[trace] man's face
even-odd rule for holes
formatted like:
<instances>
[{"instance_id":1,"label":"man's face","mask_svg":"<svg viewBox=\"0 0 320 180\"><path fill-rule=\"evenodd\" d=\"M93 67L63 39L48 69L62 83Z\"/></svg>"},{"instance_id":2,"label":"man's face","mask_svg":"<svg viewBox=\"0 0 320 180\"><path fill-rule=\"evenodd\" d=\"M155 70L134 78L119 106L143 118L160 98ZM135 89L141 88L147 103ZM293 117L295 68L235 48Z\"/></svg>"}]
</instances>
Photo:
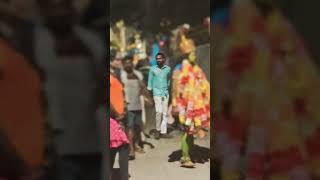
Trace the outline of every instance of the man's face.
<instances>
[{"instance_id":1,"label":"man's face","mask_svg":"<svg viewBox=\"0 0 320 180\"><path fill-rule=\"evenodd\" d=\"M157 55L156 57L157 65L161 67L163 66L165 62L165 58L161 55Z\"/></svg>"},{"instance_id":2,"label":"man's face","mask_svg":"<svg viewBox=\"0 0 320 180\"><path fill-rule=\"evenodd\" d=\"M196 55L195 52L191 52L189 55L189 57L188 57L190 62L193 63L195 63L196 59Z\"/></svg>"},{"instance_id":3,"label":"man's face","mask_svg":"<svg viewBox=\"0 0 320 180\"><path fill-rule=\"evenodd\" d=\"M132 72L133 70L133 61L130 59L126 59L125 61L124 59L123 66L124 70L127 72Z\"/></svg>"}]
</instances>

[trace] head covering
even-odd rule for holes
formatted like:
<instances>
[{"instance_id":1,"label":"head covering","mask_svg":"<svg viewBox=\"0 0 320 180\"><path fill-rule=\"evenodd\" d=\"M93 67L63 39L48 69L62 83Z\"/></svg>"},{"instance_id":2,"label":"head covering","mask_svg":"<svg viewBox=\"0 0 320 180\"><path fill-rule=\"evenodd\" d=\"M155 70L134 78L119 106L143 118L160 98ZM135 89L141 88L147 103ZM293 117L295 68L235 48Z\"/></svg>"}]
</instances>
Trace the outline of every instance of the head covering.
<instances>
[{"instance_id":1,"label":"head covering","mask_svg":"<svg viewBox=\"0 0 320 180\"><path fill-rule=\"evenodd\" d=\"M185 25L184 23L182 27L186 29L190 29L190 25L186 23Z\"/></svg>"}]
</instances>

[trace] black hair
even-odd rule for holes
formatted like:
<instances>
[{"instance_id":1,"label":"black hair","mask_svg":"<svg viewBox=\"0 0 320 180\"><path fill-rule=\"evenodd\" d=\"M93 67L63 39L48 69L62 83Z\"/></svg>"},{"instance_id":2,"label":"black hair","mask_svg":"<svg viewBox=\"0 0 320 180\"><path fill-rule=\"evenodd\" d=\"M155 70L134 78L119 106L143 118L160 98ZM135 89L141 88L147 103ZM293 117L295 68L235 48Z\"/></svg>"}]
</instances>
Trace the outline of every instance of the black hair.
<instances>
[{"instance_id":1,"label":"black hair","mask_svg":"<svg viewBox=\"0 0 320 180\"><path fill-rule=\"evenodd\" d=\"M186 54L182 54L181 57L181 62L186 59L190 59L189 58L190 53L184 53Z\"/></svg>"},{"instance_id":2,"label":"black hair","mask_svg":"<svg viewBox=\"0 0 320 180\"><path fill-rule=\"evenodd\" d=\"M117 51L115 49L111 49L110 52L110 61L112 62L115 58L117 54Z\"/></svg>"},{"instance_id":3,"label":"black hair","mask_svg":"<svg viewBox=\"0 0 320 180\"><path fill-rule=\"evenodd\" d=\"M124 61L129 60L132 62L133 62L133 56L129 55L125 56L122 60Z\"/></svg>"},{"instance_id":4,"label":"black hair","mask_svg":"<svg viewBox=\"0 0 320 180\"><path fill-rule=\"evenodd\" d=\"M166 57L164 53L159 52L159 53L156 54L156 57L160 55L165 59L166 59Z\"/></svg>"}]
</instances>

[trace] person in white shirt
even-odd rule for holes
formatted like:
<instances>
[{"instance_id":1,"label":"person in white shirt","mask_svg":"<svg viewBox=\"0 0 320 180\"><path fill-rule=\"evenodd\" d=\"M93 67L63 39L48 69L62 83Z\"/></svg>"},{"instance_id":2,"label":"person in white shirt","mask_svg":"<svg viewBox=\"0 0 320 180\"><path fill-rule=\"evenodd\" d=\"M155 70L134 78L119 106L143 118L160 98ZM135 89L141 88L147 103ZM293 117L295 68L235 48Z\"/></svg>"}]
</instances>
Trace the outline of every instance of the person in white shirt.
<instances>
[{"instance_id":1,"label":"person in white shirt","mask_svg":"<svg viewBox=\"0 0 320 180\"><path fill-rule=\"evenodd\" d=\"M135 145L141 143L141 133L143 129L142 112L143 107L142 106L141 98L143 89L147 89L143 81L143 77L142 73L134 69L133 61L133 57L127 55L123 60L123 69L121 73L121 80L124 85L125 95L125 99L127 103L127 121L128 135L130 143L130 147L129 160L135 160L135 151L143 151Z\"/></svg>"}]
</instances>

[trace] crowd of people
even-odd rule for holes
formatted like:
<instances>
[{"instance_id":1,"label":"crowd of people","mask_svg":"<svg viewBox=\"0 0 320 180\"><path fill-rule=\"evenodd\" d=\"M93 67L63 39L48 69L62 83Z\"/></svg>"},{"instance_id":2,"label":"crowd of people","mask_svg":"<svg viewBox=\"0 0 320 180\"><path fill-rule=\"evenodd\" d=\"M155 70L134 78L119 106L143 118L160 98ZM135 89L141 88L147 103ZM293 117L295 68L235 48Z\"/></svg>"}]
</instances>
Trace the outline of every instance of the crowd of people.
<instances>
[{"instance_id":1,"label":"crowd of people","mask_svg":"<svg viewBox=\"0 0 320 180\"><path fill-rule=\"evenodd\" d=\"M187 33L190 29L190 25L186 24L178 27L175 34L168 37L164 35L155 35L155 42L147 43L145 40L139 39L141 32L137 31L129 33L123 21L119 21L115 26L110 28L111 35L115 37L110 37L111 43L110 70L110 107L111 112L110 123L110 146L112 155L111 171L114 165L114 156L119 152L119 161L121 178L124 180L128 179L128 160L135 160L135 152L144 153L143 145L146 137L153 136L156 140L174 138L170 134L168 125L182 132L181 143L181 166L189 168L195 167L194 160L191 155L194 148L194 137L204 138L210 126L210 84L201 68L197 63L196 50L196 46L193 40L189 38ZM147 121L153 122L151 132L145 132ZM127 43L130 37L126 37L126 32L135 38L134 44ZM148 116L150 107L155 110L155 116ZM171 46L167 48L164 46L169 46L168 40L172 36L173 40ZM173 124L179 124L175 127Z\"/></svg>"}]
</instances>

